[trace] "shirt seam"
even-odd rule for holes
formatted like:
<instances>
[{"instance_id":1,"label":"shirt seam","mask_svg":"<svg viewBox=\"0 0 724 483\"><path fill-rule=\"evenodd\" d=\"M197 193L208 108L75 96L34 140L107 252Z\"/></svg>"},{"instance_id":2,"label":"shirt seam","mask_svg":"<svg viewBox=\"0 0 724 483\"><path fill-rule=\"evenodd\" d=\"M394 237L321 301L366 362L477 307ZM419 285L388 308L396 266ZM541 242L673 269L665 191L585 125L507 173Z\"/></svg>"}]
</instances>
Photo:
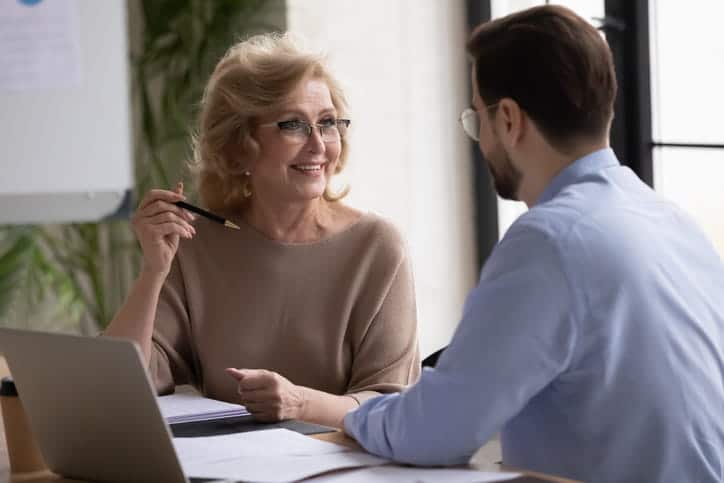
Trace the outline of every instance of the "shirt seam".
<instances>
[{"instance_id":1,"label":"shirt seam","mask_svg":"<svg viewBox=\"0 0 724 483\"><path fill-rule=\"evenodd\" d=\"M565 368L563 372L568 369L573 359L579 336L581 330L580 323L580 318L587 312L590 305L588 298L588 294L584 287L580 287L583 294L583 307L580 308L580 315L577 301L576 303L575 291L567 265L561 251L560 245L556 239L546 234L553 247L553 251L558 260L563 277L567 286L568 291L570 295L571 305L573 309L573 336L569 344L567 357L564 363ZM572 229L566 234L570 235Z\"/></svg>"}]
</instances>

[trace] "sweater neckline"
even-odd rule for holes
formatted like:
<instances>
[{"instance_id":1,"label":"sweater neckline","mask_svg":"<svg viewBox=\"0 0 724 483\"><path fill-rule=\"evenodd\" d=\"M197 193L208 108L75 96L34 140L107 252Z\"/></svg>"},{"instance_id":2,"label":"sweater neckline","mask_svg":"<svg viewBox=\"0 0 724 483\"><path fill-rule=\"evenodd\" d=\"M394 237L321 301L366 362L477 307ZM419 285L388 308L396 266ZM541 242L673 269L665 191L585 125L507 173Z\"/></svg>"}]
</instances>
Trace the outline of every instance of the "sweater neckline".
<instances>
[{"instance_id":1,"label":"sweater neckline","mask_svg":"<svg viewBox=\"0 0 724 483\"><path fill-rule=\"evenodd\" d=\"M239 217L232 218L233 221L243 230L250 234L255 238L265 243L281 247L287 247L291 248L298 247L312 247L329 243L335 241L344 236L363 224L374 216L371 212L367 211L361 214L357 219L342 229L318 240L303 242L287 242L273 239L268 237L260 231Z\"/></svg>"}]
</instances>

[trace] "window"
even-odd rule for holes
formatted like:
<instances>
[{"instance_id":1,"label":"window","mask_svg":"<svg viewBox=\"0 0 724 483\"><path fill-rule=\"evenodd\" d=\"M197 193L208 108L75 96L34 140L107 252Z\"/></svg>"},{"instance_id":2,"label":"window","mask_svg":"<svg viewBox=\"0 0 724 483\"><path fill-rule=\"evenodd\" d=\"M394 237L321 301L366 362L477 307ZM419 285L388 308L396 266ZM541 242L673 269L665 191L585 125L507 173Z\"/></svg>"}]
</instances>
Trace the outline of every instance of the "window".
<instances>
[{"instance_id":1,"label":"window","mask_svg":"<svg viewBox=\"0 0 724 483\"><path fill-rule=\"evenodd\" d=\"M720 118L724 109L724 44L719 20L724 16L724 2L697 0L688 2L649 2L652 106L653 156L654 186L657 191L671 199L693 216L716 245L720 254L724 255L724 218L721 214L721 208L724 204L724 129Z\"/></svg>"}]
</instances>

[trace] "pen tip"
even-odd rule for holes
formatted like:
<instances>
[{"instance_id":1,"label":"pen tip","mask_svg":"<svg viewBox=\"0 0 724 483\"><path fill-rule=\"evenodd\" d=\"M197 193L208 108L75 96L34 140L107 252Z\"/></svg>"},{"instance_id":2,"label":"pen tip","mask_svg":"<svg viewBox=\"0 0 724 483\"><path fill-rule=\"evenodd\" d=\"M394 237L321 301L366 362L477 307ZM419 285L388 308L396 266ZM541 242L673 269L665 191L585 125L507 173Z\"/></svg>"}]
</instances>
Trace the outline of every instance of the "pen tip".
<instances>
[{"instance_id":1,"label":"pen tip","mask_svg":"<svg viewBox=\"0 0 724 483\"><path fill-rule=\"evenodd\" d=\"M230 221L226 220L224 224L225 226L238 230L240 229L240 227L234 223Z\"/></svg>"}]
</instances>

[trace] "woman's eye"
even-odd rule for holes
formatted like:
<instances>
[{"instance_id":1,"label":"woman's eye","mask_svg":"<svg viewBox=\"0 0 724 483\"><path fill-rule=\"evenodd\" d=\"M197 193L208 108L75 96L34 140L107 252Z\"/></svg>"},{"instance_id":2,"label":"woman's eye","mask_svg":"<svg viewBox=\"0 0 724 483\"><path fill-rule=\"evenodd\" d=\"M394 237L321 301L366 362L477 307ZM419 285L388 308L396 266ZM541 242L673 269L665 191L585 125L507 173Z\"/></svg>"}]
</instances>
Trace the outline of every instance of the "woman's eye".
<instances>
[{"instance_id":1,"label":"woman's eye","mask_svg":"<svg viewBox=\"0 0 724 483\"><path fill-rule=\"evenodd\" d=\"M337 120L334 118L327 118L320 120L318 124L322 126L329 127L336 125Z\"/></svg>"},{"instance_id":2,"label":"woman's eye","mask_svg":"<svg viewBox=\"0 0 724 483\"><path fill-rule=\"evenodd\" d=\"M289 120L287 121L283 121L278 123L280 129L287 131L297 131L302 129L304 122L297 120Z\"/></svg>"}]
</instances>

